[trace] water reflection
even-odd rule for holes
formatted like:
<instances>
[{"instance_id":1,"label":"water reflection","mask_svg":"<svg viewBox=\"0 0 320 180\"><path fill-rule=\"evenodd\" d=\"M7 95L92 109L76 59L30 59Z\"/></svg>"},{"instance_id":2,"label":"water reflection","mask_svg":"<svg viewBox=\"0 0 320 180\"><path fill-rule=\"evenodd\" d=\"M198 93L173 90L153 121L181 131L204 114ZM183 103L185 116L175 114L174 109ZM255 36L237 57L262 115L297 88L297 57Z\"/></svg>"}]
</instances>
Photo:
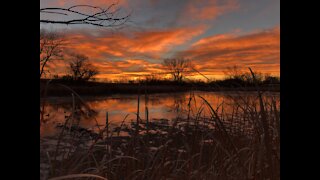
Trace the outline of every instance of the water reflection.
<instances>
[{"instance_id":1,"label":"water reflection","mask_svg":"<svg viewBox=\"0 0 320 180\"><path fill-rule=\"evenodd\" d=\"M77 98L73 104L72 98L50 98L46 100L44 118L41 124L40 131L41 136L50 136L57 132L56 125L63 125L70 116L73 116L72 120L79 124L82 127L95 130L94 129L105 126L106 122L106 114L108 111L108 118L111 128L119 125L127 115L126 124L136 120L138 97L137 95L116 95L112 96L95 98L89 97L82 97L86 105L97 113L89 113L88 110ZM149 120L167 119L171 120L178 117L185 118L192 116L210 117L210 113L208 107L204 105L204 101L198 96L200 96L207 100L214 109L219 113L223 113L227 116L234 113L237 108L241 107L241 104L252 103L257 103L257 93L232 93L210 92L186 92L184 93L154 94L145 96L146 95L140 95L140 118L145 119L147 115ZM264 97L269 103L273 98L277 99L277 106L279 106L279 93L265 93ZM146 106L148 110L148 114L145 114ZM71 110L75 108L75 112Z\"/></svg>"}]
</instances>

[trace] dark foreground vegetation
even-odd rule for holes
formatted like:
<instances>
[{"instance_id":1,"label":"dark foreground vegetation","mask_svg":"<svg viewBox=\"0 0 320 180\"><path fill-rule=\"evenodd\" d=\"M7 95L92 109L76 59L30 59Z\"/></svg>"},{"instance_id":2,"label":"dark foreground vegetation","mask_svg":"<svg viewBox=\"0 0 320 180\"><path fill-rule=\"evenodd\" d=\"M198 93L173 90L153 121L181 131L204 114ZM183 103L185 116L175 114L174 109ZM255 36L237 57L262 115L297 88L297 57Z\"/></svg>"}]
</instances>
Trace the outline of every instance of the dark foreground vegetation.
<instances>
[{"instance_id":1,"label":"dark foreground vegetation","mask_svg":"<svg viewBox=\"0 0 320 180\"><path fill-rule=\"evenodd\" d=\"M85 116L90 120L95 121L95 111L84 104L83 108L77 109L75 98L80 98L80 96L74 96L75 91L66 85L56 84L67 89L73 98L73 107L69 115L65 117L65 122L56 126L61 132L53 137L41 137L40 142L40 178L53 180L70 179L106 179L110 180L127 179L175 179L179 180L218 179L238 180L257 179L261 180L270 179L275 180L280 178L280 102L278 97L274 96L266 98L261 90L262 85L255 77L254 73L252 73L256 96L250 98L243 94L238 96L232 96L231 111L225 111L226 106L223 102L216 107L212 107L204 97L199 96L202 102L196 101L194 93L190 92L189 102L186 107L182 107L181 111L185 116L178 116L171 121L167 119L149 120L149 114L147 105L145 119L141 119L138 97L136 117L129 123L126 116L121 123L114 128L110 128L110 120L107 113L105 125L96 124L96 130L79 127L80 116ZM142 86L142 82L138 85L134 83L130 86ZM183 83L178 86L184 87Z\"/></svg>"},{"instance_id":2,"label":"dark foreground vegetation","mask_svg":"<svg viewBox=\"0 0 320 180\"><path fill-rule=\"evenodd\" d=\"M188 91L192 90L209 91L256 91L258 86L261 91L280 91L280 81L277 77L273 77L268 79L259 81L256 84L252 82L240 79L232 79L218 80L210 82L196 81L188 81L178 82L166 80L143 80L135 82L119 83L108 83L88 81L78 81L59 79L54 79L50 80L46 79L40 79L40 90L43 92L45 88L47 96L70 96L70 90L63 86L67 86L75 91L80 95L98 95L121 94L125 94L152 93L177 92Z\"/></svg>"},{"instance_id":3,"label":"dark foreground vegetation","mask_svg":"<svg viewBox=\"0 0 320 180\"><path fill-rule=\"evenodd\" d=\"M137 113L137 119L130 123L124 118L123 122L113 129L109 128L110 120L106 115L106 124L102 126L97 124L98 132L81 128L76 117L78 110L73 108L70 116L66 116L65 123L57 126L61 132L55 137L40 139L41 165L40 174L44 180L48 178L57 179L75 178L82 179L182 179L267 179L280 179L279 171L280 157L280 118L279 99L274 98L267 100L258 92L254 99L243 96L234 100L232 113L228 114L224 111L224 105L213 107L204 99L202 105L192 109L194 95L190 94L190 104L183 110L187 118L178 117L171 121L164 119L149 121L148 114L144 120L139 115L139 109ZM204 116L204 109L208 110L210 116Z\"/></svg>"}]
</instances>

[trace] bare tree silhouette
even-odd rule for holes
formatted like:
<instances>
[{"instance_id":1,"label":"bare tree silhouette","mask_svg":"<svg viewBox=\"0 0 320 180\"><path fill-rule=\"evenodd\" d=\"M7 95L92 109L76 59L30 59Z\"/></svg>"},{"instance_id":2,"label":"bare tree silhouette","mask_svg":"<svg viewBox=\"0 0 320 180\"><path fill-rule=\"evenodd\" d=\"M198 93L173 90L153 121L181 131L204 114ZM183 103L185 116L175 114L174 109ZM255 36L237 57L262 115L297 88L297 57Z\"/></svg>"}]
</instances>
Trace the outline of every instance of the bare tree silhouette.
<instances>
[{"instance_id":1,"label":"bare tree silhouette","mask_svg":"<svg viewBox=\"0 0 320 180\"><path fill-rule=\"evenodd\" d=\"M190 60L189 60L182 58L173 58L171 59L165 59L163 60L163 64L167 69L168 67L169 72L172 76L174 81L178 82L182 82L183 76L184 78L185 73L189 72L189 68L191 68L191 64Z\"/></svg>"},{"instance_id":2,"label":"bare tree silhouette","mask_svg":"<svg viewBox=\"0 0 320 180\"><path fill-rule=\"evenodd\" d=\"M131 13L124 15L119 15L120 8L116 8L117 4L118 3L114 3L110 5L105 9L100 7L88 5L75 5L68 8L54 7L40 8L40 16L42 15L49 14L60 15L59 19L61 19L61 16L66 18L71 16L71 19L67 20L41 19L40 18L40 23L63 24L68 25L83 24L87 24L96 26L107 27L111 27L123 25L124 23L128 21Z\"/></svg>"},{"instance_id":3,"label":"bare tree silhouette","mask_svg":"<svg viewBox=\"0 0 320 180\"><path fill-rule=\"evenodd\" d=\"M223 71L226 77L226 78L231 79L239 79L243 80L244 78L244 72L239 66L235 65L233 66L228 66L225 71Z\"/></svg>"},{"instance_id":4,"label":"bare tree silhouette","mask_svg":"<svg viewBox=\"0 0 320 180\"><path fill-rule=\"evenodd\" d=\"M80 54L72 54L73 58L71 62L69 64L69 68L71 75L72 79L76 81L87 81L91 79L96 75L98 74L98 72L96 68L89 62L88 57Z\"/></svg>"},{"instance_id":5,"label":"bare tree silhouette","mask_svg":"<svg viewBox=\"0 0 320 180\"><path fill-rule=\"evenodd\" d=\"M63 58L63 52L62 54L63 49L63 45L65 42L65 41L62 35L56 32L50 31L48 31L43 29L41 30L40 31L40 79L45 73L45 68L50 61Z\"/></svg>"}]
</instances>

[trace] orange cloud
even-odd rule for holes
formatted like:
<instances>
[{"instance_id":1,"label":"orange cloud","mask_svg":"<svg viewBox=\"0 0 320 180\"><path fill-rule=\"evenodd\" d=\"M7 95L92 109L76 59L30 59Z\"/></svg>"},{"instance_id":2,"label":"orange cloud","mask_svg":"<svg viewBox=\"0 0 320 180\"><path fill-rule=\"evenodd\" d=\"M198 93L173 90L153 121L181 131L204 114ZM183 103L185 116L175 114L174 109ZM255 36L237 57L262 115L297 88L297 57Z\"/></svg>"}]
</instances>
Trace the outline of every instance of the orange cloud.
<instances>
[{"instance_id":1,"label":"orange cloud","mask_svg":"<svg viewBox=\"0 0 320 180\"><path fill-rule=\"evenodd\" d=\"M72 51L80 52L88 56L92 59L100 59L101 61L106 59L123 58L135 58L148 57L156 59L161 57L165 53L169 51L176 46L181 45L188 41L192 38L200 34L204 31L205 27L200 27L196 28L179 28L167 30L159 31L136 32L129 34L122 33L114 34L108 34L102 33L95 35L85 32L75 34L71 33L67 36L70 44L69 47Z\"/></svg>"},{"instance_id":2,"label":"orange cloud","mask_svg":"<svg viewBox=\"0 0 320 180\"><path fill-rule=\"evenodd\" d=\"M175 57L184 57L192 60L198 70L209 77L215 78L219 78L223 77L223 73L228 66L238 65L240 67L250 67L257 71L279 75L280 59L280 28L276 27L268 30L262 30L240 35L238 31L233 33L216 35L203 38L197 41L185 50L177 52L171 50L177 46L184 44L202 32L203 28L191 29L173 29L165 31L160 31L138 32L130 34L126 34L122 33L109 36L103 33L92 34L85 32L74 34L69 33L69 50L86 55L98 69L100 73L97 77L103 79L135 78L155 73L160 73L165 72L160 60L166 56L169 52ZM58 63L52 67L62 70L54 70L57 72L66 72L65 67L67 60ZM194 78L202 78L199 75Z\"/></svg>"},{"instance_id":3,"label":"orange cloud","mask_svg":"<svg viewBox=\"0 0 320 180\"><path fill-rule=\"evenodd\" d=\"M94 64L98 69L100 73L97 77L97 78L104 79L114 80L125 77L129 79L133 79L135 78L144 76L149 75L155 72L159 72L163 69L161 64L151 63L145 60L137 59L128 59L130 60L114 61L107 61L98 63L98 62L94 63Z\"/></svg>"},{"instance_id":4,"label":"orange cloud","mask_svg":"<svg viewBox=\"0 0 320 180\"><path fill-rule=\"evenodd\" d=\"M166 30L149 31L143 32L123 33L111 34L110 32L102 31L87 31L85 30L74 33L73 31L65 32L66 41L67 41L66 49L70 52L79 53L85 55L90 59L100 72L97 78L104 78L115 79L120 76L134 75L136 77L161 71L161 62L157 62L160 59L177 46L182 45L194 37L205 31L205 26L194 28L177 28ZM58 74L60 75L66 72L66 66L68 62L68 55L66 55L65 60L55 65L49 67L54 74ZM150 63L154 61L159 64L154 63Z\"/></svg>"},{"instance_id":5,"label":"orange cloud","mask_svg":"<svg viewBox=\"0 0 320 180\"><path fill-rule=\"evenodd\" d=\"M163 68L161 64L151 63L145 60L137 59L128 59L116 61L106 60L102 62L92 61L93 66L96 67L99 73L96 77L97 79L118 80L122 78L130 79L134 79L140 77L144 78L145 76L154 73L162 72ZM59 75L60 77L64 75L68 72L68 59L65 60L53 61L48 65L49 73L47 73L45 77L48 78L54 75Z\"/></svg>"},{"instance_id":6,"label":"orange cloud","mask_svg":"<svg viewBox=\"0 0 320 180\"><path fill-rule=\"evenodd\" d=\"M280 67L280 31L279 27L271 29L258 31L244 35L228 34L222 34L204 38L196 42L187 50L177 53L178 56L189 58L196 64L196 68L207 74L216 75L221 75L224 70L229 66L237 65L241 67L251 67L256 70L279 75Z\"/></svg>"}]
</instances>

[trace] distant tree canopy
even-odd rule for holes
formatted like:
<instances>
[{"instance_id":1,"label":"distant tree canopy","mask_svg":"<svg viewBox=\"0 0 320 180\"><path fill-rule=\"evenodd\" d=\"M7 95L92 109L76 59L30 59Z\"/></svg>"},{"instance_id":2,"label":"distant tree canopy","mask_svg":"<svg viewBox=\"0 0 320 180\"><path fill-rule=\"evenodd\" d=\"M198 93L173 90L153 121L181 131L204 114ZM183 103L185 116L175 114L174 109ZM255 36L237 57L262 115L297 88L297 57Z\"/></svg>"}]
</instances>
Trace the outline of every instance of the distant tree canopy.
<instances>
[{"instance_id":1,"label":"distant tree canopy","mask_svg":"<svg viewBox=\"0 0 320 180\"><path fill-rule=\"evenodd\" d=\"M168 70L172 77L174 81L178 82L182 82L184 76L189 72L191 68L191 64L190 60L189 60L182 58L173 58L169 59L165 59L163 60L163 64Z\"/></svg>"},{"instance_id":2,"label":"distant tree canopy","mask_svg":"<svg viewBox=\"0 0 320 180\"><path fill-rule=\"evenodd\" d=\"M88 57L80 54L74 54L73 53L71 62L69 63L69 67L68 67L70 74L68 77L75 81L87 81L91 79L100 72L90 63Z\"/></svg>"},{"instance_id":3,"label":"distant tree canopy","mask_svg":"<svg viewBox=\"0 0 320 180\"><path fill-rule=\"evenodd\" d=\"M254 71L253 72L255 77L252 76L251 72L247 71L243 71L242 69L237 66L231 66L233 67L229 67L225 68L228 70L224 71L224 73L226 78L222 81L219 81L219 83L223 86L252 86L256 83L261 84L279 84L280 82L280 78L278 77L272 76L269 74L264 74L260 72Z\"/></svg>"},{"instance_id":4,"label":"distant tree canopy","mask_svg":"<svg viewBox=\"0 0 320 180\"><path fill-rule=\"evenodd\" d=\"M63 45L65 42L63 37L62 34L56 32L44 30L45 29L41 29L40 32L40 79L46 72L46 70L45 69L49 62L58 59L62 59L63 57Z\"/></svg>"},{"instance_id":5,"label":"distant tree canopy","mask_svg":"<svg viewBox=\"0 0 320 180\"><path fill-rule=\"evenodd\" d=\"M278 77L276 77L268 75L266 77L265 75L264 83L267 84L279 84L280 82L280 78Z\"/></svg>"},{"instance_id":6,"label":"distant tree canopy","mask_svg":"<svg viewBox=\"0 0 320 180\"><path fill-rule=\"evenodd\" d=\"M251 73L249 71L245 71L241 70L238 66L234 65L236 66L228 67L227 66L227 70L223 72L225 73L227 79L237 79L250 82L253 82L253 78ZM262 81L264 79L264 75L260 72L254 71L255 77L257 81Z\"/></svg>"}]
</instances>

